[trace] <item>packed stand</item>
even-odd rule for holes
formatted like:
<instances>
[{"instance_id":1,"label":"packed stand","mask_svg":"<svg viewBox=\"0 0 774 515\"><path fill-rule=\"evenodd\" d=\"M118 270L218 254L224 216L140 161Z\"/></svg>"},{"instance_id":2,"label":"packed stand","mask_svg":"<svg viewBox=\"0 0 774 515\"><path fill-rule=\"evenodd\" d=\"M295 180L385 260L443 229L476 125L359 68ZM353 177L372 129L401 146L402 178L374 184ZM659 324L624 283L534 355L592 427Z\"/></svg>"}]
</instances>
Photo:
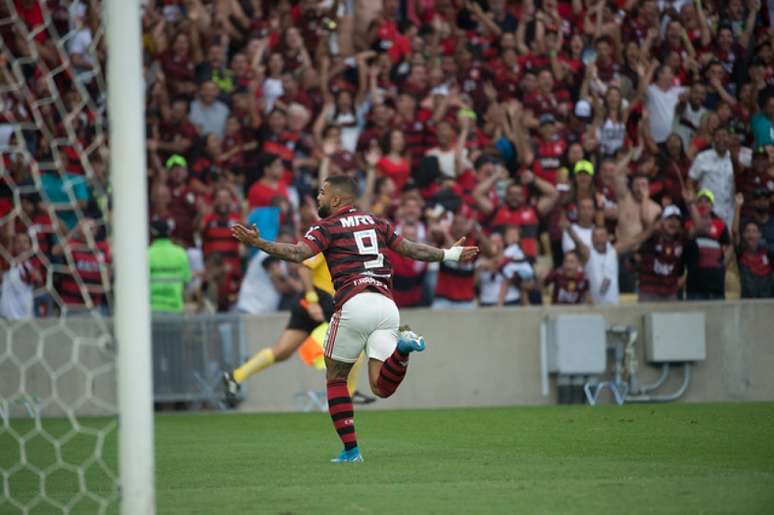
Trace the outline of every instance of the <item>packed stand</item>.
<instances>
[{"instance_id":1,"label":"packed stand","mask_svg":"<svg viewBox=\"0 0 774 515\"><path fill-rule=\"evenodd\" d=\"M255 224L265 238L296 242L317 219L315 195L326 175L347 174L360 180L360 207L390 219L404 237L443 246L462 238L483 250L477 263L423 264L385 250L393 266L397 305L451 308L539 304L617 304L625 298L649 301L726 299L726 286L745 297L774 297L771 261L774 253L774 42L769 6L762 3L636 0L608 2L406 0L360 1L169 0L145 3L142 17L146 96L152 306L157 311L268 313L284 308L303 287L296 266L241 247L229 234L234 221ZM4 166L0 193L3 275L0 315L11 318L34 313L55 314L65 306L109 312L110 239L104 97L105 48L97 17L99 3L17 0L0 4L0 31L5 43L0 61L0 143Z\"/></svg>"}]
</instances>

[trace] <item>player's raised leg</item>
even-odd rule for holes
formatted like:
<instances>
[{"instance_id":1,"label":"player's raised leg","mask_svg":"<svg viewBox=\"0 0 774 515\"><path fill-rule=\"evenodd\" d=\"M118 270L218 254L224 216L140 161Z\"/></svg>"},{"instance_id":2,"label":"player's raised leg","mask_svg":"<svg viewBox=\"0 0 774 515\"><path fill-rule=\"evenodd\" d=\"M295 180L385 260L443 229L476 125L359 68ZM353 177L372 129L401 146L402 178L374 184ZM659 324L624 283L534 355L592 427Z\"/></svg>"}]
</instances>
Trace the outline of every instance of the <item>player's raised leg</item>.
<instances>
[{"instance_id":1,"label":"player's raised leg","mask_svg":"<svg viewBox=\"0 0 774 515\"><path fill-rule=\"evenodd\" d=\"M372 390L375 395L384 398L390 397L397 389L405 377L409 361L409 355L413 352L422 352L425 348L424 338L406 328L400 331L376 331L371 337L368 344L369 360L369 379ZM388 349L394 349L385 358L381 358L390 351Z\"/></svg>"}]
</instances>

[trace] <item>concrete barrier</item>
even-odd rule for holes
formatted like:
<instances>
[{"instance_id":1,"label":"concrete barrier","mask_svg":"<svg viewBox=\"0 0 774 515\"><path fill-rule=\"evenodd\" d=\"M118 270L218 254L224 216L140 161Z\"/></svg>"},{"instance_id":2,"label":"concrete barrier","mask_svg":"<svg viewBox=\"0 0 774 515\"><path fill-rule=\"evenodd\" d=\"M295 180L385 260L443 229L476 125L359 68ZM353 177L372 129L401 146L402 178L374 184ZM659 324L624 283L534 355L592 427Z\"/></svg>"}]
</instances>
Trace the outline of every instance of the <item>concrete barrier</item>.
<instances>
[{"instance_id":1,"label":"concrete barrier","mask_svg":"<svg viewBox=\"0 0 774 515\"><path fill-rule=\"evenodd\" d=\"M694 365L690 387L680 402L774 400L774 301L731 301L720 303L686 303L629 305L602 308L584 307L541 307L489 309L448 312L428 310L403 310L401 319L426 336L429 350L412 358L408 375L398 392L391 399L381 400L365 409L381 409L550 404L556 402L553 384L547 397L541 393L540 322L547 316L569 312L602 314L610 325L628 325L636 327L642 336L644 314L651 312L704 311L706 318L707 360ZM246 384L246 400L241 409L248 411L269 411L299 409L296 394L307 391L320 391L325 387L322 374L303 365L297 357L291 357L287 363L277 365L251 378ZM286 316L246 317L247 348L253 351L272 343L284 328ZM644 344L641 336L637 346L640 363L640 382L655 382L660 370L647 365L644 358ZM661 391L668 392L676 390L682 380L681 371L675 369ZM358 385L364 392L369 390L365 369Z\"/></svg>"},{"instance_id":2,"label":"concrete barrier","mask_svg":"<svg viewBox=\"0 0 774 515\"><path fill-rule=\"evenodd\" d=\"M706 316L707 360L696 365L684 402L774 400L774 300L770 301L733 301L721 303L686 303L631 305L604 308L580 307L543 307L488 309L448 312L425 310L404 310L401 319L426 336L429 350L412 358L408 376L395 396L365 408L376 409L487 406L555 403L555 388L546 397L541 393L540 322L547 316L568 312L601 313L610 325L632 325L642 333L643 315L649 312L703 311ZM43 415L100 415L114 412L115 390L114 348L109 334L110 320L84 318L63 320L40 320L18 323L0 322L0 413L10 411L21 416L34 404ZM251 378L245 385L246 401L240 409L247 411L287 411L300 409L306 402L306 393L324 391L324 374L305 366L295 355L286 363L277 365ZM242 320L248 354L275 342L287 323L287 313L268 316L245 316ZM642 338L638 343L641 383L654 382L659 372L645 363ZM681 381L681 372L675 370L662 391L674 391ZM365 366L359 384L364 393L369 391Z\"/></svg>"}]
</instances>

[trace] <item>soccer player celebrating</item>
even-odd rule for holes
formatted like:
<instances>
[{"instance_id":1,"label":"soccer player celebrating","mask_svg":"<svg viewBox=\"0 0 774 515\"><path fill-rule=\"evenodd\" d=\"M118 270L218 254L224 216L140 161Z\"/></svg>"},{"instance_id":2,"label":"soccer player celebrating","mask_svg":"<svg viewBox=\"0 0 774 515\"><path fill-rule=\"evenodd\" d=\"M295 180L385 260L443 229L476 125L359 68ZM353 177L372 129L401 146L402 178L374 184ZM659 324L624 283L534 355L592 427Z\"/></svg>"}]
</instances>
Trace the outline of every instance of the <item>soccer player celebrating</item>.
<instances>
[{"instance_id":1,"label":"soccer player celebrating","mask_svg":"<svg viewBox=\"0 0 774 515\"><path fill-rule=\"evenodd\" d=\"M345 448L334 463L363 462L357 445L352 401L346 383L349 372L361 352L365 351L368 358L369 383L374 394L383 398L391 396L405 377L410 353L425 350L425 340L411 331L399 331L399 314L391 293L392 264L382 251L388 248L402 255L423 261L467 261L476 258L478 247L461 247L462 239L449 249L441 249L403 239L388 222L354 207L357 191L356 181L346 176L333 176L326 179L318 195L320 222L310 228L303 239L295 245L263 240L257 228L233 225L233 236L246 244L252 245L280 259L300 262L322 252L330 268L336 292L334 299L335 309L325 340L325 355L328 405L333 424Z\"/></svg>"}]
</instances>

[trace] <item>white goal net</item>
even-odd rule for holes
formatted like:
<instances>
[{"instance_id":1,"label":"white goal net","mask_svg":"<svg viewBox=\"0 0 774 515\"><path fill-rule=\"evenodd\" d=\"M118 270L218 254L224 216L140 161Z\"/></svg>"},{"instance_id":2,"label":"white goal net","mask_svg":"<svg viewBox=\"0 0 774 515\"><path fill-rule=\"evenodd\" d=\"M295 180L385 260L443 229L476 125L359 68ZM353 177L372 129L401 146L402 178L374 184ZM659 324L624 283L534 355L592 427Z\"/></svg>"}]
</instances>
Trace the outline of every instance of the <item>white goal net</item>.
<instances>
[{"instance_id":1,"label":"white goal net","mask_svg":"<svg viewBox=\"0 0 774 515\"><path fill-rule=\"evenodd\" d=\"M114 313L112 212L107 126L106 39L100 0L0 0L0 295L0 513L116 513L119 504L116 348L110 315Z\"/></svg>"}]
</instances>

